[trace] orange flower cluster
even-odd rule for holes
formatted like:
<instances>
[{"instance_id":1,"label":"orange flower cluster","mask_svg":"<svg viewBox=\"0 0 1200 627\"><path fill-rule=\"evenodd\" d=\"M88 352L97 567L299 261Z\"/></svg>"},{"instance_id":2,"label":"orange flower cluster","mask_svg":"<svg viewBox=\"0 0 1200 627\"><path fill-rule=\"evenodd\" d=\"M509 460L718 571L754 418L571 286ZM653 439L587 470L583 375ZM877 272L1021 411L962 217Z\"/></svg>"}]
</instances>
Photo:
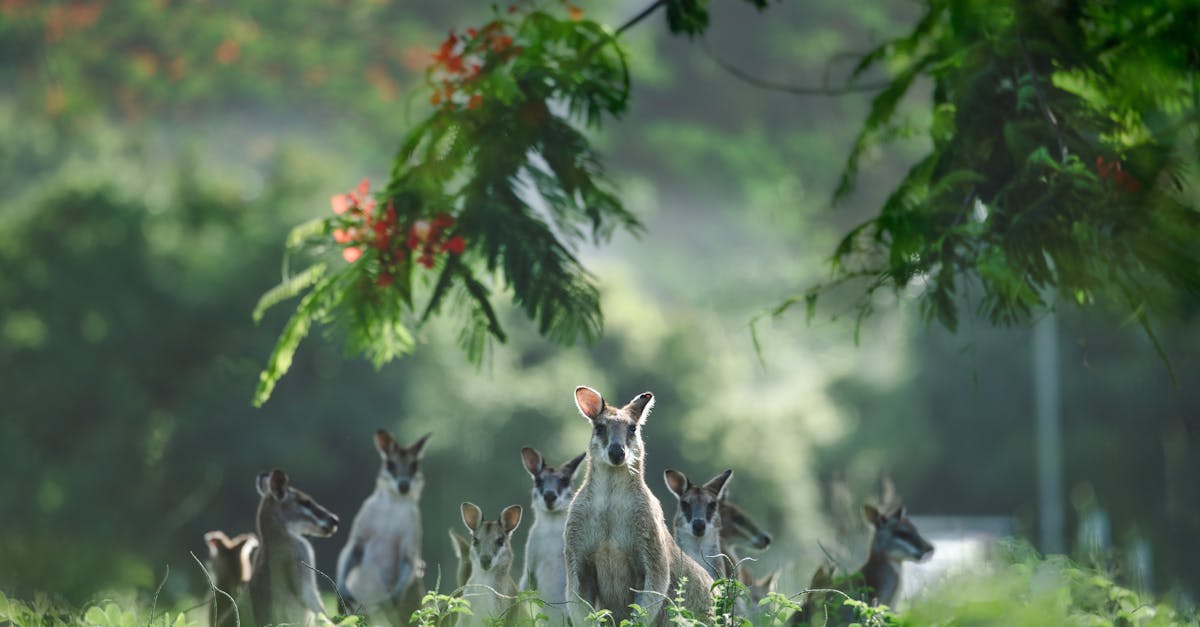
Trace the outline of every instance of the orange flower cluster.
<instances>
[{"instance_id":1,"label":"orange flower cluster","mask_svg":"<svg viewBox=\"0 0 1200 627\"><path fill-rule=\"evenodd\" d=\"M407 248L400 245L397 235L405 231L398 226L399 220L393 201L389 200L381 216L376 214L377 203L369 195L369 180L364 178L352 192L331 197L331 207L334 214L340 217L339 226L332 231L333 240L343 247L342 256L347 263L354 263L362 257L366 248L376 248L381 269L377 281L380 286L391 285L400 262L408 257L411 251L420 252L416 262L427 268L432 268L436 255L443 253L460 254L465 250L465 239L459 235L449 236L448 230L455 224L455 219L447 214L438 214L432 221L416 220L408 231Z\"/></svg>"},{"instance_id":2,"label":"orange flower cluster","mask_svg":"<svg viewBox=\"0 0 1200 627\"><path fill-rule=\"evenodd\" d=\"M505 32L506 23L494 19L481 29L467 28L461 37L452 30L433 55L433 64L430 69L430 82L435 89L430 99L432 104L449 110L457 106L464 106L469 109L478 109L484 100L477 81L485 67L506 62L521 53L521 48L513 45L513 37Z\"/></svg>"},{"instance_id":3,"label":"orange flower cluster","mask_svg":"<svg viewBox=\"0 0 1200 627\"><path fill-rule=\"evenodd\" d=\"M1097 155L1096 160L1097 170L1102 180L1112 179L1113 183L1128 193L1136 193L1140 191L1142 187L1140 181L1123 171L1119 160L1107 162L1106 163L1102 155Z\"/></svg>"}]
</instances>

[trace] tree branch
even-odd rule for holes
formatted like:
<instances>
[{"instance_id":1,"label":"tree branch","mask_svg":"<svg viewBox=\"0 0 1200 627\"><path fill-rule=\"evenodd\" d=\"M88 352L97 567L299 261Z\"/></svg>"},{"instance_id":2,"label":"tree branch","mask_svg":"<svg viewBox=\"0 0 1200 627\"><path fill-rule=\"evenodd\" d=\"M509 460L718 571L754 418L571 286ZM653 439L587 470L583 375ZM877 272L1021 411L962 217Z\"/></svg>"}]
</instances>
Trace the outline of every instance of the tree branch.
<instances>
[{"instance_id":1,"label":"tree branch","mask_svg":"<svg viewBox=\"0 0 1200 627\"><path fill-rule=\"evenodd\" d=\"M806 86L786 84L768 80L750 74L719 57L713 52L706 39L702 39L700 43L701 49L721 68L730 74L746 83L758 88L804 96L838 96L853 93L876 91L887 87L890 83L885 81L838 87L831 87L824 84L820 86Z\"/></svg>"}]
</instances>

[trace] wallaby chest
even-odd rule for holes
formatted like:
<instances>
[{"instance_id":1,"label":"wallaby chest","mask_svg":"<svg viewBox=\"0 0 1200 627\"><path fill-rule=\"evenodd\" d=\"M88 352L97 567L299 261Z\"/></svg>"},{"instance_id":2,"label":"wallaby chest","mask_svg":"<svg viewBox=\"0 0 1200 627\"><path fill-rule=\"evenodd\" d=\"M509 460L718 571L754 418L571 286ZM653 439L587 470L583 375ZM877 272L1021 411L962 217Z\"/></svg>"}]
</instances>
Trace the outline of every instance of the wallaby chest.
<instances>
[{"instance_id":1,"label":"wallaby chest","mask_svg":"<svg viewBox=\"0 0 1200 627\"><path fill-rule=\"evenodd\" d=\"M355 519L352 542L359 544L362 550L362 562L348 574L346 584L352 594L360 601L368 604L382 601L390 596L396 584L402 561L419 559L421 539L420 514L417 502L412 499L403 499L377 491L366 500Z\"/></svg>"},{"instance_id":2,"label":"wallaby chest","mask_svg":"<svg viewBox=\"0 0 1200 627\"><path fill-rule=\"evenodd\" d=\"M564 557L564 541L563 537L566 521L566 515L550 516L542 514L531 527L526 550L526 577L525 586L534 587L540 592L543 599L552 603L560 603L565 599L566 577L566 565Z\"/></svg>"}]
</instances>

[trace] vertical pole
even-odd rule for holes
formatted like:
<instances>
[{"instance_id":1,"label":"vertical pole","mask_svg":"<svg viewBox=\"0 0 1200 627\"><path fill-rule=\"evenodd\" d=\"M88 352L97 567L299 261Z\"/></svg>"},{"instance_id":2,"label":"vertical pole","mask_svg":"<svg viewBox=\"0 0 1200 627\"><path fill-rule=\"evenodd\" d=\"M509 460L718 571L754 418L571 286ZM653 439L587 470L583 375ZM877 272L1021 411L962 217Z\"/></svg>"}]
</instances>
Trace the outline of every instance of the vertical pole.
<instances>
[{"instance_id":1,"label":"vertical pole","mask_svg":"<svg viewBox=\"0 0 1200 627\"><path fill-rule=\"evenodd\" d=\"M1061 428L1060 371L1058 348L1058 329L1056 313L1049 312L1034 322L1032 354L1034 403L1035 407L1035 439L1040 543L1043 554L1064 553L1064 511Z\"/></svg>"}]
</instances>

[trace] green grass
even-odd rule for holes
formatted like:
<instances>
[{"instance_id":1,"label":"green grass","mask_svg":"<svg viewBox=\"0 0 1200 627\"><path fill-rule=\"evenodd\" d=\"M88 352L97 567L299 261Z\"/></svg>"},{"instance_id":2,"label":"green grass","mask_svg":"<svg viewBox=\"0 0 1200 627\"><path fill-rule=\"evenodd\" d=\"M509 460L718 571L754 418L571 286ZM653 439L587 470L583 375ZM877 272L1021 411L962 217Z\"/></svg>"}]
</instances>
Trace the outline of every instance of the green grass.
<instances>
[{"instance_id":1,"label":"green grass","mask_svg":"<svg viewBox=\"0 0 1200 627\"><path fill-rule=\"evenodd\" d=\"M853 616L853 624L869 627L956 625L985 626L1017 625L1033 627L1090 626L1112 625L1137 627L1200 626L1195 615L1143 596L1114 582L1112 576L1073 563L1059 555L1043 559L1025 545L1005 544L985 568L948 577L897 613L886 607L873 607L847 597L828 601L829 615ZM10 599L0 592L0 627L75 627L200 627L207 624L207 604L196 604L168 609L158 608L156 596L139 599L134 595L122 600L102 599L82 608L68 609L40 595L28 602ZM738 616L736 600L747 591L739 582L720 580L714 586L717 620L700 620L672 601L667 607L667 623L681 627L708 625L782 626L807 597L808 591L768 595L745 616ZM425 596L423 608L413 615L414 624L431 627L449 624L451 617L471 615L467 600L435 591ZM545 625L545 604L534 593L524 592L515 600L521 607L522 625ZM589 627L638 627L649 622L644 612L635 611L633 619L616 624L609 611L601 610L589 614ZM325 618L321 624L345 627L367 623L360 616Z\"/></svg>"}]
</instances>

